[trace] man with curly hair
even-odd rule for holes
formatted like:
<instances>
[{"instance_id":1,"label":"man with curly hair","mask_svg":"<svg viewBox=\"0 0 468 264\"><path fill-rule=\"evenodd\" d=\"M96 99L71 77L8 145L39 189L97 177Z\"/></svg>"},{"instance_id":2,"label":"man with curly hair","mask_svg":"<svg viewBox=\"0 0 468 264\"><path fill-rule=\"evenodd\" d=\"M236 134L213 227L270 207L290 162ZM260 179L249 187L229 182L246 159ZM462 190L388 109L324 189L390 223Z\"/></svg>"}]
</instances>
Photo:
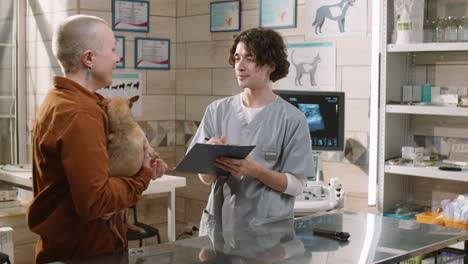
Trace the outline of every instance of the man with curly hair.
<instances>
[{"instance_id":1,"label":"man with curly hair","mask_svg":"<svg viewBox=\"0 0 468 264\"><path fill-rule=\"evenodd\" d=\"M200 227L200 234L204 235L213 231L228 231L239 225L254 225L292 218L295 196L301 194L307 177L312 175L313 163L309 131L305 115L295 107L274 94L272 90L272 83L286 76L289 68L285 44L281 36L273 30L261 28L253 28L243 32L236 37L231 48L228 62L234 67L238 85L244 90L239 94L213 102L208 107L189 149L196 143L251 145L256 146L250 155L244 159L218 158L215 165L229 173L229 175L215 175L199 174L201 181L212 186L207 207L203 212Z\"/></svg>"}]
</instances>

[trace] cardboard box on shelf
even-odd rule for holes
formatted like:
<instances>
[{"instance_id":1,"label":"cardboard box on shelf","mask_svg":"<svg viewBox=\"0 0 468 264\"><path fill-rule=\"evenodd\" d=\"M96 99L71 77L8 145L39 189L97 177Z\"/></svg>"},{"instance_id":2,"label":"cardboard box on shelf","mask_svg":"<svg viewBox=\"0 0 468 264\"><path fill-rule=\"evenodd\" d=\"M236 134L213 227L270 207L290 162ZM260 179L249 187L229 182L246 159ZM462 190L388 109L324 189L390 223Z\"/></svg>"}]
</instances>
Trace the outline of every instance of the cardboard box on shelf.
<instances>
[{"instance_id":1,"label":"cardboard box on shelf","mask_svg":"<svg viewBox=\"0 0 468 264\"><path fill-rule=\"evenodd\" d=\"M18 194L18 190L16 189L12 189L14 190L0 190L0 201L8 201L17 200Z\"/></svg>"},{"instance_id":2,"label":"cardboard box on shelf","mask_svg":"<svg viewBox=\"0 0 468 264\"><path fill-rule=\"evenodd\" d=\"M0 227L0 252L7 254L11 263L14 263L14 252L13 233L13 229L10 227Z\"/></svg>"},{"instance_id":3,"label":"cardboard box on shelf","mask_svg":"<svg viewBox=\"0 0 468 264\"><path fill-rule=\"evenodd\" d=\"M402 85L402 96L401 101L404 102L412 102L413 92L413 86L408 85L404 85L403 87Z\"/></svg>"}]
</instances>

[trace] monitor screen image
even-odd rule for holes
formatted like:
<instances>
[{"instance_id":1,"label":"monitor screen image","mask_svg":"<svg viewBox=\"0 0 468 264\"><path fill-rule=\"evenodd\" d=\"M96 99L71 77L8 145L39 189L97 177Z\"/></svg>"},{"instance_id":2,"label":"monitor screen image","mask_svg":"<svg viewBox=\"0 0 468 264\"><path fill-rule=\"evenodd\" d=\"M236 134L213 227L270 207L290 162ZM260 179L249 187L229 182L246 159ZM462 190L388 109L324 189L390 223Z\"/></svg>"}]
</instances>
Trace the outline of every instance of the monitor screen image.
<instances>
[{"instance_id":1,"label":"monitor screen image","mask_svg":"<svg viewBox=\"0 0 468 264\"><path fill-rule=\"evenodd\" d=\"M282 98L296 107L305 114L309 129L312 146L312 150L317 151L343 151L344 147L344 92L326 92L304 91L274 90L274 92Z\"/></svg>"}]
</instances>

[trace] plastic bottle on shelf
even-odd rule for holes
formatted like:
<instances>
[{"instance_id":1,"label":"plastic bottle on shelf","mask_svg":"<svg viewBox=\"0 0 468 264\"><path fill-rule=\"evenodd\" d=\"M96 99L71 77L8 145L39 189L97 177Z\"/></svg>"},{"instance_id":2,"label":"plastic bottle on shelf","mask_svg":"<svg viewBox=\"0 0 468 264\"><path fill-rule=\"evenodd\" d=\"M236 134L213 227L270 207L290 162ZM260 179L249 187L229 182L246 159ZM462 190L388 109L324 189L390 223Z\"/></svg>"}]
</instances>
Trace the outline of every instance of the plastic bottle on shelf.
<instances>
[{"instance_id":1,"label":"plastic bottle on shelf","mask_svg":"<svg viewBox=\"0 0 468 264\"><path fill-rule=\"evenodd\" d=\"M460 41L464 41L464 33L465 29L466 17L464 16L461 18L456 20L457 24L457 41L462 42Z\"/></svg>"},{"instance_id":2,"label":"plastic bottle on shelf","mask_svg":"<svg viewBox=\"0 0 468 264\"><path fill-rule=\"evenodd\" d=\"M433 32L432 25L432 21L428 19L427 18L424 22L423 27L423 33L424 35L423 42L427 43L428 42L432 42L433 40L433 35L432 37Z\"/></svg>"},{"instance_id":3,"label":"plastic bottle on shelf","mask_svg":"<svg viewBox=\"0 0 468 264\"><path fill-rule=\"evenodd\" d=\"M436 20L435 28L435 32L433 42L443 42L445 38L445 22L443 18L438 17Z\"/></svg>"},{"instance_id":4,"label":"plastic bottle on shelf","mask_svg":"<svg viewBox=\"0 0 468 264\"><path fill-rule=\"evenodd\" d=\"M468 18L464 17L466 18L463 21L463 30L462 34L463 36L461 40L459 41L468 41Z\"/></svg>"},{"instance_id":5,"label":"plastic bottle on shelf","mask_svg":"<svg viewBox=\"0 0 468 264\"><path fill-rule=\"evenodd\" d=\"M457 27L454 18L453 19L450 15L447 19L446 23L445 32L445 41L448 42L453 42L457 41Z\"/></svg>"}]
</instances>

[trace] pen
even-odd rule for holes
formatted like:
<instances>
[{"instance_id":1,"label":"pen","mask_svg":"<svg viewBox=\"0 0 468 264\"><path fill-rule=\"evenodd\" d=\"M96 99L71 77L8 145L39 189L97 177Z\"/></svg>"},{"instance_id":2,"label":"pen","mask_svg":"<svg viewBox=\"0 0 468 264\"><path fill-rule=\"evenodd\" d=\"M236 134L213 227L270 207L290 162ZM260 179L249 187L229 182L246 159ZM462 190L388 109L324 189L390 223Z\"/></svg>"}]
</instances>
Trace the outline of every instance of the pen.
<instances>
[{"instance_id":1,"label":"pen","mask_svg":"<svg viewBox=\"0 0 468 264\"><path fill-rule=\"evenodd\" d=\"M314 235L323 236L336 239L342 241L346 241L349 239L350 235L349 233L345 232L340 232L327 230L315 228L313 229Z\"/></svg>"},{"instance_id":2,"label":"pen","mask_svg":"<svg viewBox=\"0 0 468 264\"><path fill-rule=\"evenodd\" d=\"M209 137L205 137L205 141L209 141L211 139Z\"/></svg>"},{"instance_id":3,"label":"pen","mask_svg":"<svg viewBox=\"0 0 468 264\"><path fill-rule=\"evenodd\" d=\"M462 168L458 167L451 167L447 166L443 166L438 168L440 169L438 170L453 171L462 171Z\"/></svg>"}]
</instances>

